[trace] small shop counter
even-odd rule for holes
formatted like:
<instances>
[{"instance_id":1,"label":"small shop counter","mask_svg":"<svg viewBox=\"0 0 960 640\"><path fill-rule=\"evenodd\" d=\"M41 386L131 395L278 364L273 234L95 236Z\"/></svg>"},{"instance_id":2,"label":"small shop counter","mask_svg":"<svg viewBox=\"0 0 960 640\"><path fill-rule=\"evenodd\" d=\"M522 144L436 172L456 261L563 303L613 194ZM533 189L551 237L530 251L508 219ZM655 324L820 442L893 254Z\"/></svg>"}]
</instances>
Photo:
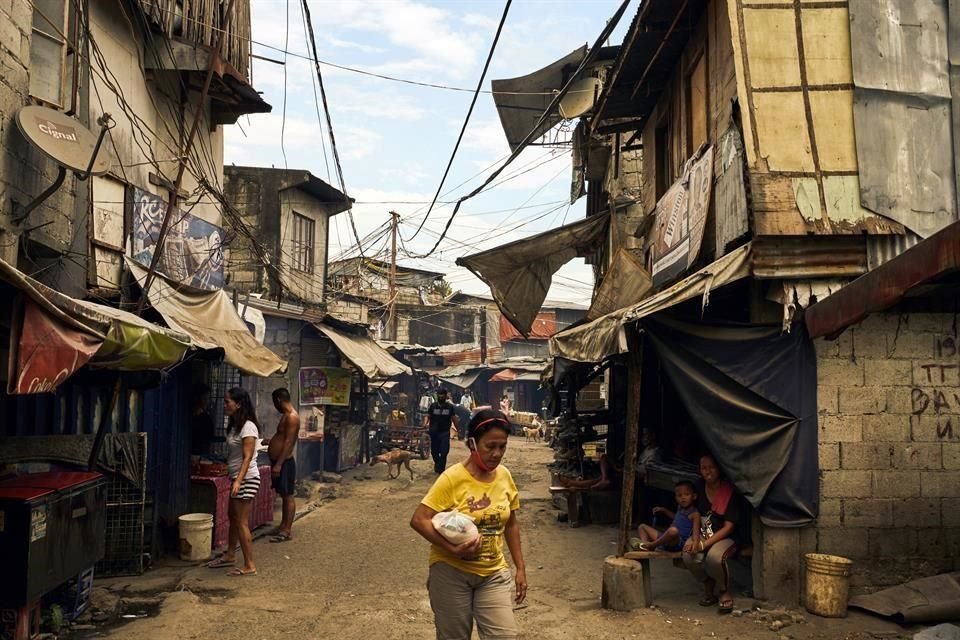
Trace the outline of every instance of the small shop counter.
<instances>
[{"instance_id":1,"label":"small shop counter","mask_svg":"<svg viewBox=\"0 0 960 640\"><path fill-rule=\"evenodd\" d=\"M225 475L213 476L191 475L190 511L196 513L209 513L214 515L213 548L217 550L225 548L228 543L229 524L228 519L228 508L232 483L229 477ZM271 468L267 464L259 467L261 482L259 491L253 502L249 523L251 531L258 527L273 521L274 507L274 492L271 486Z\"/></svg>"}]
</instances>

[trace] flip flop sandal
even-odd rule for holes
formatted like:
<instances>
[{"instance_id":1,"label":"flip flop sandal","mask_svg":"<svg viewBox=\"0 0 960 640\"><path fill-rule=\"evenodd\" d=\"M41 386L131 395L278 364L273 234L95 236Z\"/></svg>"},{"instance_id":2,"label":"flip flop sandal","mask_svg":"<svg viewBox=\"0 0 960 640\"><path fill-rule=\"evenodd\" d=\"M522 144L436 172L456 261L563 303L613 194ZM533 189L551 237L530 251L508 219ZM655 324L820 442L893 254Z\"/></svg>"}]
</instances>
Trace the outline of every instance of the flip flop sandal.
<instances>
[{"instance_id":1,"label":"flip flop sandal","mask_svg":"<svg viewBox=\"0 0 960 640\"><path fill-rule=\"evenodd\" d=\"M734 607L734 602L732 599L721 601L718 609L718 613L722 615L729 614L733 611Z\"/></svg>"},{"instance_id":2,"label":"flip flop sandal","mask_svg":"<svg viewBox=\"0 0 960 640\"><path fill-rule=\"evenodd\" d=\"M271 543L282 543L291 541L291 535L287 534L278 534L271 537L270 540Z\"/></svg>"},{"instance_id":3,"label":"flip flop sandal","mask_svg":"<svg viewBox=\"0 0 960 640\"><path fill-rule=\"evenodd\" d=\"M226 574L231 577L238 577L257 576L257 570L249 571L245 571L240 568L236 568Z\"/></svg>"},{"instance_id":4,"label":"flip flop sandal","mask_svg":"<svg viewBox=\"0 0 960 640\"><path fill-rule=\"evenodd\" d=\"M218 558L213 560L206 564L206 567L212 569L231 567L235 565L236 560L227 560L222 558Z\"/></svg>"},{"instance_id":5,"label":"flip flop sandal","mask_svg":"<svg viewBox=\"0 0 960 640\"><path fill-rule=\"evenodd\" d=\"M704 598L699 601L699 605L702 607L710 607L715 605L719 602L717 598Z\"/></svg>"}]
</instances>

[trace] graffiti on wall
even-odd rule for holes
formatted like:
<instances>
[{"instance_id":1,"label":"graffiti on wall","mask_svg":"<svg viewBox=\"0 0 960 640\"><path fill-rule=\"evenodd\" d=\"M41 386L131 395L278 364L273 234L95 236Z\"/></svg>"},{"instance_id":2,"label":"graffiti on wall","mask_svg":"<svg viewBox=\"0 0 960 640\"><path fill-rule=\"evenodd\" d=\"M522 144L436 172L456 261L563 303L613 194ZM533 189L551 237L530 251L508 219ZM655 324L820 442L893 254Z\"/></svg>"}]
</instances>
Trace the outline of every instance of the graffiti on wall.
<instances>
[{"instance_id":1,"label":"graffiti on wall","mask_svg":"<svg viewBox=\"0 0 960 640\"><path fill-rule=\"evenodd\" d=\"M223 229L188 213L173 211L167 234L157 266L157 270L177 282L208 290L221 289L224 284ZM133 260L148 268L153 259L162 224L167 208L167 202L151 193L135 188L132 206L133 250Z\"/></svg>"}]
</instances>

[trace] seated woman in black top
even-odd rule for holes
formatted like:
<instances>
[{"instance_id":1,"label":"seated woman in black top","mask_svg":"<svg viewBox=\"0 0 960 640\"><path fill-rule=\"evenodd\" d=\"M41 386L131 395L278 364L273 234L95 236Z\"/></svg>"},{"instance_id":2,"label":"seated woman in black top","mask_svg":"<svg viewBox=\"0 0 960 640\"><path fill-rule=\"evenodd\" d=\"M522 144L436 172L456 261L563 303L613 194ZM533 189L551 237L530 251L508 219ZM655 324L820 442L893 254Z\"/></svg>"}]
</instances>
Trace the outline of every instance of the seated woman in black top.
<instances>
[{"instance_id":1,"label":"seated woman in black top","mask_svg":"<svg viewBox=\"0 0 960 640\"><path fill-rule=\"evenodd\" d=\"M692 517L694 521L693 534L683 547L683 559L686 566L705 585L705 598L699 603L703 606L712 606L718 602L715 592L719 585L719 611L726 614L733 610L734 602L730 590L727 560L737 552L737 543L747 532L742 530L740 498L732 484L723 477L715 460L711 455L703 455L700 460L700 473L702 480L698 482L697 492L699 513Z\"/></svg>"}]
</instances>

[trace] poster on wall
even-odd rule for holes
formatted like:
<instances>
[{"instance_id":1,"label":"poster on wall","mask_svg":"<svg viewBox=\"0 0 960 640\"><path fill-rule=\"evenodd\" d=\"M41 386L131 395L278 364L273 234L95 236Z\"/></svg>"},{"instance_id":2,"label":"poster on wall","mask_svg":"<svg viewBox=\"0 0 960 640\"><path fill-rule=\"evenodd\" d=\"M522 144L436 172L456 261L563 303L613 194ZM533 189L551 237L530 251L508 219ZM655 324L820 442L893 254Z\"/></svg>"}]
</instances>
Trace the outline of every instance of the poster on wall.
<instances>
[{"instance_id":1,"label":"poster on wall","mask_svg":"<svg viewBox=\"0 0 960 640\"><path fill-rule=\"evenodd\" d=\"M307 407L301 406L300 410L301 424L298 436L300 440L323 440L325 427L325 412L322 406L311 406Z\"/></svg>"},{"instance_id":2,"label":"poster on wall","mask_svg":"<svg viewBox=\"0 0 960 640\"><path fill-rule=\"evenodd\" d=\"M714 150L711 146L687 163L682 177L673 184L656 205L651 270L654 286L659 286L675 279L695 263L702 243L713 184L713 166Z\"/></svg>"},{"instance_id":3,"label":"poster on wall","mask_svg":"<svg viewBox=\"0 0 960 640\"><path fill-rule=\"evenodd\" d=\"M352 376L352 372L348 369L333 367L302 367L299 372L300 388L300 404L304 406L319 405L349 406Z\"/></svg>"},{"instance_id":4,"label":"poster on wall","mask_svg":"<svg viewBox=\"0 0 960 640\"><path fill-rule=\"evenodd\" d=\"M208 290L221 289L224 284L223 229L188 213L173 212L160 259L158 263L158 271L177 282ZM133 260L146 267L150 267L168 202L150 193L135 187L132 206Z\"/></svg>"}]
</instances>

